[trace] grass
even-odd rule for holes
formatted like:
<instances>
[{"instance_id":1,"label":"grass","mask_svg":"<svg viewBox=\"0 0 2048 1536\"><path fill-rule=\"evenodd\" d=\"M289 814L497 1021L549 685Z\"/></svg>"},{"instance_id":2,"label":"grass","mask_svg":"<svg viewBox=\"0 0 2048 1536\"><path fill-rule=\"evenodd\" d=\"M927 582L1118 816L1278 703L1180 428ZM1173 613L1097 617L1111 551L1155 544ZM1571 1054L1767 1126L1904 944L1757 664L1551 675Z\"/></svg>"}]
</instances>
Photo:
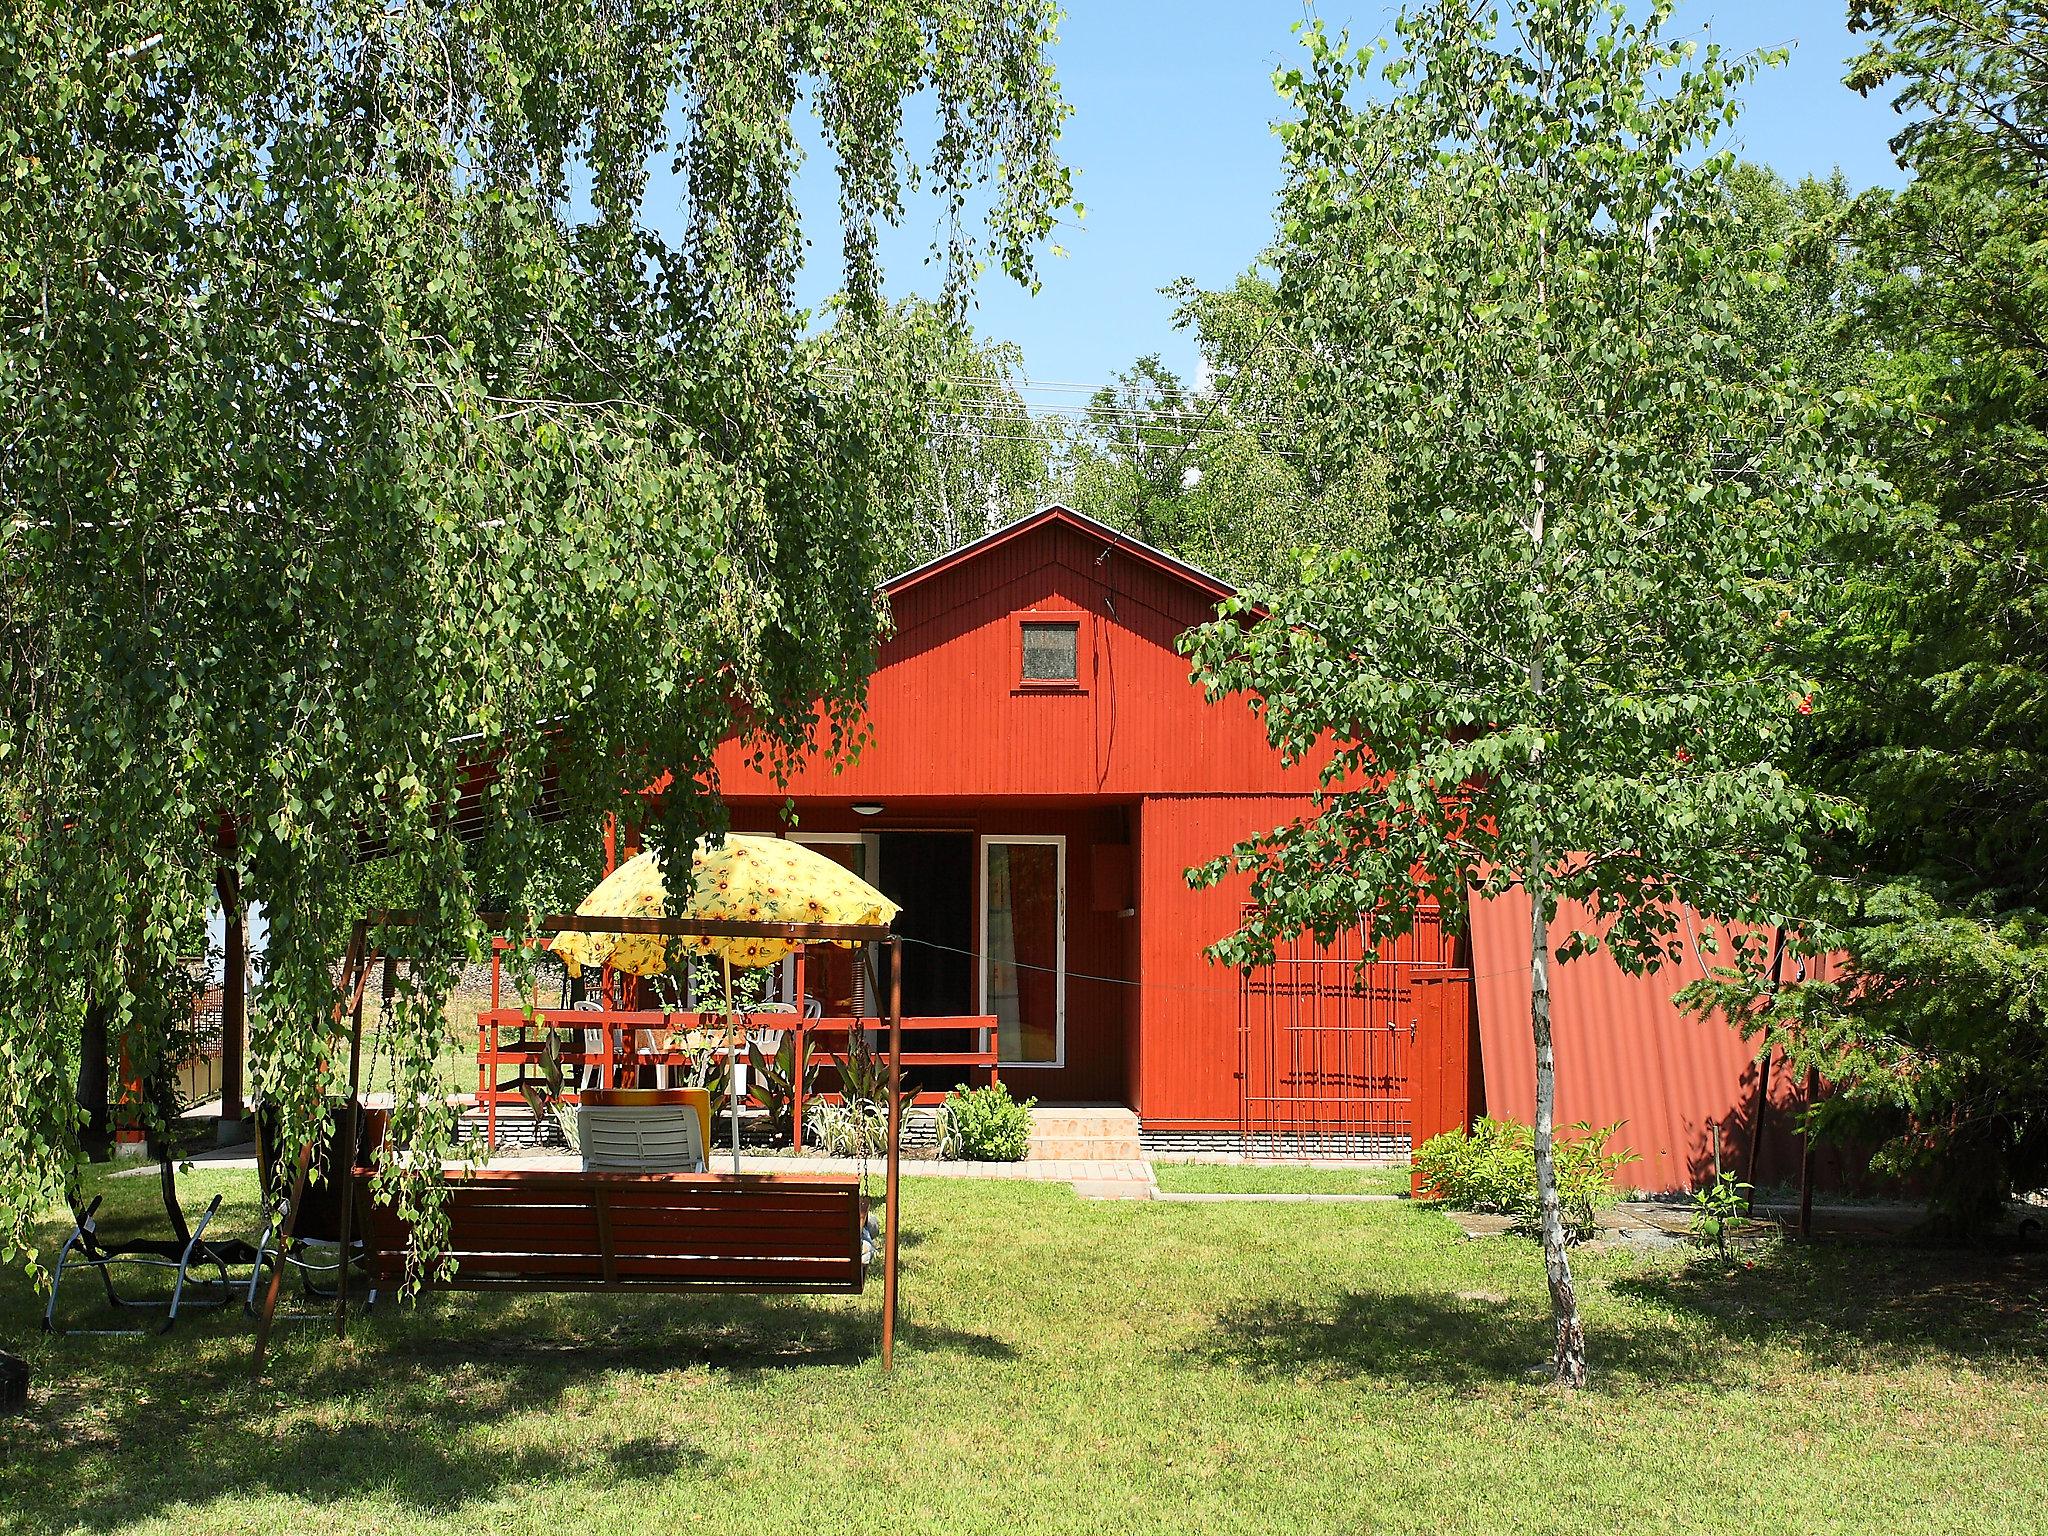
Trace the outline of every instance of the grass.
<instances>
[{"instance_id":1,"label":"grass","mask_svg":"<svg viewBox=\"0 0 2048 1536\"><path fill-rule=\"evenodd\" d=\"M204 1316L167 1339L40 1338L33 1294L17 1273L0 1280L0 1335L31 1358L37 1384L28 1417L0 1421L0 1531L169 1533L672 1532L1420 1532L2036 1532L2048 1483L2048 1264L2040 1257L1821 1247L1769 1251L1754 1270L1670 1255L1585 1255L1580 1276L1598 1376L1592 1390L1565 1395L1524 1378L1548 1348L1543 1279L1536 1250L1517 1239L1467 1240L1438 1212L1404 1203L1298 1206L1081 1202L1063 1185L918 1179L906 1181L905 1342L892 1378L875 1366L877 1299L448 1296L379 1314L337 1342L324 1314L285 1324L261 1388L247 1382L248 1328L237 1315ZM226 1231L249 1228L249 1176L194 1172L191 1199L227 1192ZM147 1178L106 1181L110 1229L147 1212ZM95 1297L82 1285L66 1301L97 1324Z\"/></svg>"},{"instance_id":2,"label":"grass","mask_svg":"<svg viewBox=\"0 0 2048 1536\"><path fill-rule=\"evenodd\" d=\"M1184 1164L1154 1163L1158 1187L1165 1192L1190 1193L1383 1194L1406 1194L1411 1183L1408 1167L1316 1168L1284 1165Z\"/></svg>"}]
</instances>

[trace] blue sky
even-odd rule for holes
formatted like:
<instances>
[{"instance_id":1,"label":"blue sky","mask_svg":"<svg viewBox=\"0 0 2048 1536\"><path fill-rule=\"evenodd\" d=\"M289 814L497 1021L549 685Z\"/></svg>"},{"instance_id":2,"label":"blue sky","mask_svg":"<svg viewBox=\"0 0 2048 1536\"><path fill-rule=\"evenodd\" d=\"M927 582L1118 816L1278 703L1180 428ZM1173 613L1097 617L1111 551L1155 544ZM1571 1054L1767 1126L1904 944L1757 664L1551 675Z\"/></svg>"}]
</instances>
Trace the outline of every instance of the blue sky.
<instances>
[{"instance_id":1,"label":"blue sky","mask_svg":"<svg viewBox=\"0 0 2048 1536\"><path fill-rule=\"evenodd\" d=\"M997 272L982 281L976 329L1021 344L1031 379L1099 384L1140 354L1158 350L1183 376L1194 376L1195 348L1170 325L1171 303L1156 290L1184 274L1206 287L1223 286L1252 262L1270 237L1279 166L1272 71L1299 48L1290 28L1305 12L1299 0L1070 0L1054 62L1074 112L1062 149L1076 172L1086 220L1058 234L1067 255L1043 259L1043 289L1031 296ZM1839 83L1856 42L1846 30L1844 0L1693 0L1681 6L1677 23L1738 50L1791 44L1791 61L1751 87L1737 137L1743 152L1791 177L1841 168L1855 187L1895 183L1901 178L1885 144L1898 123L1886 102L1859 98ZM933 232L929 205L913 208L904 228L886 243L891 293L927 290L933 278L921 259ZM834 285L831 178L818 166L806 176L801 195L818 244L805 297L815 300ZM1325 0L1314 8L1332 29L1348 25L1356 38L1386 32L1393 9Z\"/></svg>"}]
</instances>

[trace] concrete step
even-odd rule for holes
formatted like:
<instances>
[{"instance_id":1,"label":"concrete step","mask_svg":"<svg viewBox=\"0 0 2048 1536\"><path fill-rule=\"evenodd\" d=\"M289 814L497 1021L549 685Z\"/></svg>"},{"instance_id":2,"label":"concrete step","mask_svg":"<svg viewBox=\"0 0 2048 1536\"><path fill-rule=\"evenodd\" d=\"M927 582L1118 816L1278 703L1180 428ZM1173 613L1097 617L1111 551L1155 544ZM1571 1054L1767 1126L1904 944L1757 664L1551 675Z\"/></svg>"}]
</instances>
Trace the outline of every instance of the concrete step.
<instances>
[{"instance_id":1,"label":"concrete step","mask_svg":"<svg viewBox=\"0 0 2048 1536\"><path fill-rule=\"evenodd\" d=\"M1137 1115L1125 1107L1070 1107L1034 1108L1026 1158L1036 1160L1130 1161L1142 1158Z\"/></svg>"},{"instance_id":2,"label":"concrete step","mask_svg":"<svg viewBox=\"0 0 2048 1536\"><path fill-rule=\"evenodd\" d=\"M1135 1137L1139 1134L1136 1116L1118 1117L1062 1113L1042 1117L1034 1113L1031 1132L1035 1136L1072 1137Z\"/></svg>"}]
</instances>

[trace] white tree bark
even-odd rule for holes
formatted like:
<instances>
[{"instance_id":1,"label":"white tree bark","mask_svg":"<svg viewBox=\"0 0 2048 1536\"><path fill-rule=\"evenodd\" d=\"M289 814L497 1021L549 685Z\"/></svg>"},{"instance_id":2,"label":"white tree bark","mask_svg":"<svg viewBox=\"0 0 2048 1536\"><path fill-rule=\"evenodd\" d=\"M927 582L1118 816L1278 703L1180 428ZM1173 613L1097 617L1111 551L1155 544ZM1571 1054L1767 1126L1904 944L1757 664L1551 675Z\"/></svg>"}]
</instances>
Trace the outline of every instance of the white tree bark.
<instances>
[{"instance_id":1,"label":"white tree bark","mask_svg":"<svg viewBox=\"0 0 2048 1536\"><path fill-rule=\"evenodd\" d=\"M1530 994L1536 1077L1534 1129L1534 1150L1539 1200L1540 1234L1555 1329L1553 1374L1559 1385L1578 1387L1586 1384L1588 1372L1585 1342L1569 1260L1554 1162L1555 1068L1549 977L1550 959L1542 840L1539 836L1531 841L1529 872L1525 884L1532 902Z\"/></svg>"},{"instance_id":2,"label":"white tree bark","mask_svg":"<svg viewBox=\"0 0 2048 1536\"><path fill-rule=\"evenodd\" d=\"M1555 1331L1553 1374L1557 1384L1579 1388L1588 1380L1585 1342L1569 1260L1555 1169L1555 1064L1549 976L1547 849L1544 833L1543 742L1540 737L1532 747L1530 760L1532 832L1523 884L1531 902L1530 1006L1536 1074L1533 1139L1541 1240ZM1545 550L1548 477L1547 452L1539 448L1534 457L1535 472L1530 524L1536 603L1527 672L1532 718L1540 730L1545 717L1543 702L1546 687L1544 609L1546 590Z\"/></svg>"}]
</instances>

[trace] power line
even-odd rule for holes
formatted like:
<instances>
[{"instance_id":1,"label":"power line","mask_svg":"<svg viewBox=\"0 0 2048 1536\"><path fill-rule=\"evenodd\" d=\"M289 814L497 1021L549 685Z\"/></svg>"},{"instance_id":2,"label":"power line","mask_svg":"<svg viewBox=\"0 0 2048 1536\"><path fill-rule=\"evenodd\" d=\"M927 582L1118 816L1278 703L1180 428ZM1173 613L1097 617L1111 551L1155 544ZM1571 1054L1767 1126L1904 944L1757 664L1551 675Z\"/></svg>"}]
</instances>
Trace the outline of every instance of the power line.
<instances>
[{"instance_id":1,"label":"power line","mask_svg":"<svg viewBox=\"0 0 2048 1536\"><path fill-rule=\"evenodd\" d=\"M1079 980L1155 992L1198 993L1239 995L1241 983L1174 983L1144 982L1131 978L1106 976L1006 959L1004 964L1016 969L1051 975L1064 975L1070 980ZM1526 964L1483 973L1474 972L1464 967L1400 961L1367 961L1363 963L1396 965L1411 970L1438 972L1467 979L1474 983L1510 975L1527 974ZM904 944L967 957L978 962L986 961L985 953L902 934ZM1321 957L1311 963L1358 965L1359 960L1346 957Z\"/></svg>"}]
</instances>

